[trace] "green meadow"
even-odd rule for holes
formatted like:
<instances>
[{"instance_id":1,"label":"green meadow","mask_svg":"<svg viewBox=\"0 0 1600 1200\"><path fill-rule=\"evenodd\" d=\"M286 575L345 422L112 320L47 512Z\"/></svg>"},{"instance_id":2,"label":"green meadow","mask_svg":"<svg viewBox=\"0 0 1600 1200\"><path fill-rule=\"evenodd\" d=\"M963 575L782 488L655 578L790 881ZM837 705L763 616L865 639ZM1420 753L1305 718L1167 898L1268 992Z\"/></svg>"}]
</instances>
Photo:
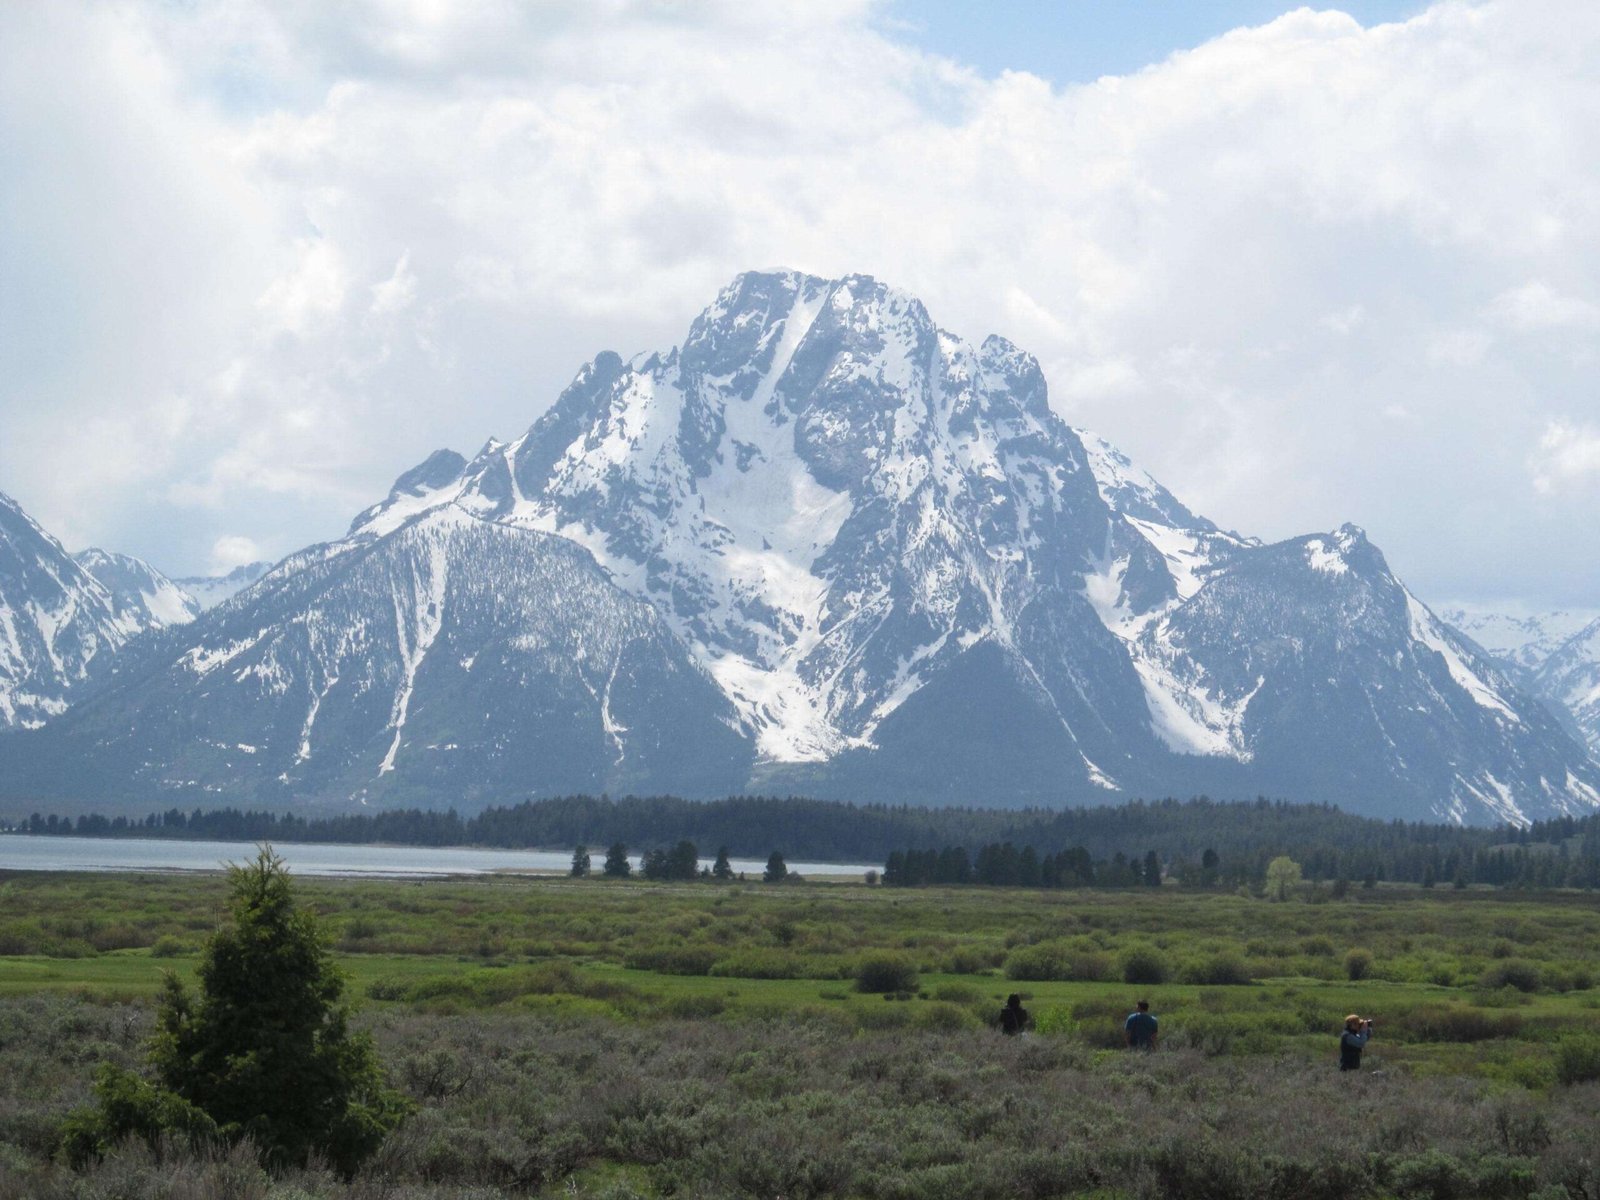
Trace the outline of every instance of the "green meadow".
<instances>
[{"instance_id":1,"label":"green meadow","mask_svg":"<svg viewBox=\"0 0 1600 1200\"><path fill-rule=\"evenodd\" d=\"M318 914L359 1011L418 1110L364 1176L348 1183L316 1169L270 1177L234 1153L184 1161L204 1195L237 1177L240 1196L392 1195L1247 1196L1600 1196L1592 1133L1600 1121L1600 905L1591 893L1301 885L1282 900L1172 888L1051 892L976 887L894 889L843 882L706 884L502 876L422 883L299 879L299 900ZM203 942L222 918L226 885L217 877L15 874L0 878L0 1152L0 1195L171 1195L172 1172L139 1146L77 1174L53 1158L52 1129L85 1096L97 1061L136 1063L164 971L192 974ZM1348 1011L1377 1021L1362 1073L1344 1078L1335 1069L1337 1029ZM1161 1022L1161 1048L1151 1056L1120 1050L1122 1021L1136 999L1148 998ZM1021 992L1036 1027L1020 1040L999 1036L993 1020L1009 992Z\"/></svg>"}]
</instances>

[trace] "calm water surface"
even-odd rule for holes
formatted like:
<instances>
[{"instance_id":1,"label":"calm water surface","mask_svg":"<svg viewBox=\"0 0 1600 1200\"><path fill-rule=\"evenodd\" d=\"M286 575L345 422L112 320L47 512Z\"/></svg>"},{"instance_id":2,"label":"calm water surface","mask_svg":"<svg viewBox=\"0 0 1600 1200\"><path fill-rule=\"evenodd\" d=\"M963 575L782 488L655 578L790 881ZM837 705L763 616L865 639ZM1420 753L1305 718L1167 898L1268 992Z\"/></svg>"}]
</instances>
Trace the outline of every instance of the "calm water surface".
<instances>
[{"instance_id":1,"label":"calm water surface","mask_svg":"<svg viewBox=\"0 0 1600 1200\"><path fill-rule=\"evenodd\" d=\"M273 842L273 849L297 875L318 876L425 878L505 872L565 872L571 865L571 851L537 851ZM242 863L256 856L256 844L248 842L179 841L160 839L59 837L0 834L0 870L81 871L220 871L229 863ZM870 868L864 865L789 862L789 869L804 875L860 875ZM735 860L732 868L759 880L766 861ZM594 870L598 873L605 856L604 848L590 848Z\"/></svg>"}]
</instances>

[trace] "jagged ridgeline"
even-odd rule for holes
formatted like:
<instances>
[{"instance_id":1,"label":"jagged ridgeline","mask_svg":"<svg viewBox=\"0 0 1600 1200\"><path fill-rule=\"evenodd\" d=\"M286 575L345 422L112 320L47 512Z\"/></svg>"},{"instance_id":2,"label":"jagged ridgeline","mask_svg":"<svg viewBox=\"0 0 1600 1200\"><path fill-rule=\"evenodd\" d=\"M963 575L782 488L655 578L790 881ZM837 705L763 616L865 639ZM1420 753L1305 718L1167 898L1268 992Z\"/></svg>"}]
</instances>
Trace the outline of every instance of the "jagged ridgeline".
<instances>
[{"instance_id":1,"label":"jagged ridgeline","mask_svg":"<svg viewBox=\"0 0 1600 1200\"><path fill-rule=\"evenodd\" d=\"M0 766L14 807L19 798L478 805L520 796L635 791L707 796L755 790L910 803L1072 806L1163 794L1275 795L1382 815L1485 823L1591 811L1600 801L1600 771L1573 733L1478 649L1415 599L1356 527L1268 544L1217 528L1096 437L1071 428L1052 411L1038 363L1000 337L973 345L938 328L918 300L862 275L832 281L781 271L741 275L693 322L681 347L630 362L601 353L519 440L489 443L473 460L442 450L408 473L339 540L303 551L190 625L138 638L44 731L0 737Z\"/></svg>"}]
</instances>

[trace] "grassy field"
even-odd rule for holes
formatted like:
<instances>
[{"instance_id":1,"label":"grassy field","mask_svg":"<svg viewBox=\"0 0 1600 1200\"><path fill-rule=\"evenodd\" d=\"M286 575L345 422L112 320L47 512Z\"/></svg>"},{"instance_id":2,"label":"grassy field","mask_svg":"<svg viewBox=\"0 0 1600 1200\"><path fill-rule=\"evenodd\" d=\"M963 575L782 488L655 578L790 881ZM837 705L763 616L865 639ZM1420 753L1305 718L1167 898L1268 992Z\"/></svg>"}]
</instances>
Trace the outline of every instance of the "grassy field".
<instances>
[{"instance_id":1,"label":"grassy field","mask_svg":"<svg viewBox=\"0 0 1600 1200\"><path fill-rule=\"evenodd\" d=\"M203 1196L237 1175L240 1196L745 1195L1492 1196L1552 1198L1600 1195L1594 1140L1600 1107L1600 906L1593 895L1390 888L1301 891L1285 902L1167 889L1085 893L982 889L893 890L861 885L673 885L520 876L444 882L298 881L301 900L319 914L388 1062L421 1107L382 1162L348 1188L323 1173L268 1180L244 1160L187 1161ZM17 874L0 877L1 1195L172 1195L172 1171L132 1149L81 1177L49 1163L53 1123L83 1098L97 1060L135 1061L163 971L188 972L223 911L224 884L216 877ZM1360 1078L1332 1071L1338 1022L1353 1010L1379 1022ZM1162 1020L1162 1052L1138 1057L1118 1050L1122 1017L1143 996ZM1001 1039L991 1023L1007 992L1021 991L1037 1025L1027 1039ZM865 966L891 982L859 988Z\"/></svg>"}]
</instances>

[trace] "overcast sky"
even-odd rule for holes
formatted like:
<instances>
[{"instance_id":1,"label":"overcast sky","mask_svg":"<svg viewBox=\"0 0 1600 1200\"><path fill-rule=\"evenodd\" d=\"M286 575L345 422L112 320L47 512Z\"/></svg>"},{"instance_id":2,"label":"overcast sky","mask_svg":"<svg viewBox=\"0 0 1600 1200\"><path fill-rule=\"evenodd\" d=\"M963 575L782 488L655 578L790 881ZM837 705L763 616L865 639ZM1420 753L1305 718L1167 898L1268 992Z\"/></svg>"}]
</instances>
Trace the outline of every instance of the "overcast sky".
<instances>
[{"instance_id":1,"label":"overcast sky","mask_svg":"<svg viewBox=\"0 0 1600 1200\"><path fill-rule=\"evenodd\" d=\"M1059 413L1110 438L1203 514L1269 540L1359 522L1424 599L1600 605L1600 7L1591 0L1354 4L1346 14L1252 2L976 4L809 0L791 5L653 0L72 3L0 4L0 485L73 549L93 543L142 555L170 573L201 573L336 535L404 469L442 445L465 451L522 433L593 353L670 347L728 278L752 266L870 273L919 295L940 324L970 339L1000 332L1040 357Z\"/></svg>"}]
</instances>

